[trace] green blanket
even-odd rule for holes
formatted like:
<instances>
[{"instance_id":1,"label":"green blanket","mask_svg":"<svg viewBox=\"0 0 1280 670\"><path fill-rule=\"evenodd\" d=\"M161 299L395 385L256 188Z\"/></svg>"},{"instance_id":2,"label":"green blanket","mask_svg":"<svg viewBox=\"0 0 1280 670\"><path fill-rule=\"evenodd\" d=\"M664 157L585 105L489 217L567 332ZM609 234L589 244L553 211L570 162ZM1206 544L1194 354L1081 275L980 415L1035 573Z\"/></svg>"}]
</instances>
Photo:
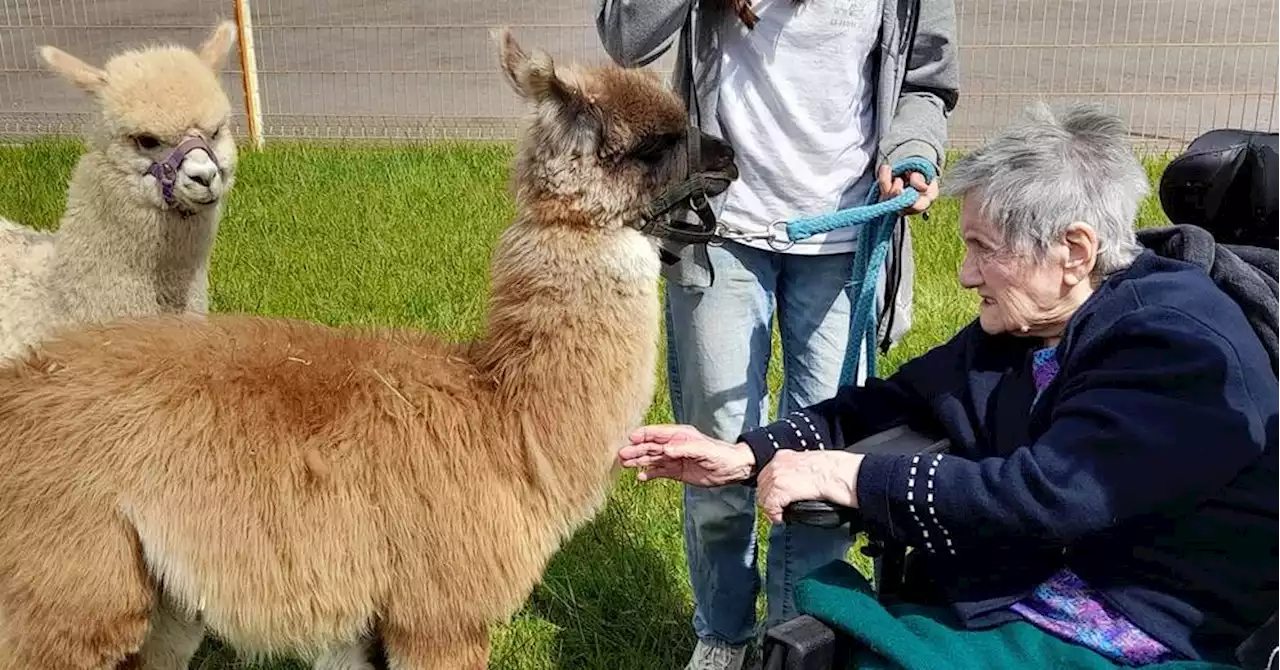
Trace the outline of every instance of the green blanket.
<instances>
[{"instance_id":1,"label":"green blanket","mask_svg":"<svg viewBox=\"0 0 1280 670\"><path fill-rule=\"evenodd\" d=\"M837 561L815 571L798 584L795 596L798 609L851 635L858 641L850 667L862 670L881 669L920 670L1015 670L1061 668L1088 670L1109 670L1126 667L1086 648L1060 639L1026 622L1015 622L984 630L963 630L950 610L905 604L884 607L879 603L866 579L851 564ZM1234 666L1195 661L1176 661L1144 666L1150 670L1234 670Z\"/></svg>"}]
</instances>

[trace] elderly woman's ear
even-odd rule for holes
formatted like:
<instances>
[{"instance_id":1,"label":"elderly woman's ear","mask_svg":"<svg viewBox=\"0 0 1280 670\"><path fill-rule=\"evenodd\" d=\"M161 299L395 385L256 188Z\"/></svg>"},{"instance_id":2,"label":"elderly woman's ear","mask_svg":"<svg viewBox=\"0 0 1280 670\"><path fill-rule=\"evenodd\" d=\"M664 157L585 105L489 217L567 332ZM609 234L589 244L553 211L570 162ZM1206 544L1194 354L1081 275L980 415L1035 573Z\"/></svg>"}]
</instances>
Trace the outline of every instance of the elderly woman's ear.
<instances>
[{"instance_id":1,"label":"elderly woman's ear","mask_svg":"<svg viewBox=\"0 0 1280 670\"><path fill-rule=\"evenodd\" d=\"M1091 281L1096 266L1099 244L1096 230L1087 223L1078 221L1067 225L1063 239L1066 249L1066 256L1064 268L1064 282L1072 287Z\"/></svg>"}]
</instances>

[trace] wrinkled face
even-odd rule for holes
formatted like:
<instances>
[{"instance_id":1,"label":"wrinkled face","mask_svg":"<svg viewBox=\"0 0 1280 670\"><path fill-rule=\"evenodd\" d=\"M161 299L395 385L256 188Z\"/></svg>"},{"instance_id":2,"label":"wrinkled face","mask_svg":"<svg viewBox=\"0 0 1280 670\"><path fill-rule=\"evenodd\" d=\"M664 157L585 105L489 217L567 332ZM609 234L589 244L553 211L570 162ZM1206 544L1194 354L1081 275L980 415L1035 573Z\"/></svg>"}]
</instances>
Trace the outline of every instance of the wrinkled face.
<instances>
[{"instance_id":1,"label":"wrinkled face","mask_svg":"<svg viewBox=\"0 0 1280 670\"><path fill-rule=\"evenodd\" d=\"M234 38L234 24L222 23L196 52L180 47L166 46L122 53L109 60L100 70L50 46L41 50L41 55L52 69L94 95L101 111L93 144L118 179L113 183L146 204L192 214L218 205L232 186L238 157L234 139L229 129L231 107L217 74Z\"/></svg>"},{"instance_id":2,"label":"wrinkled face","mask_svg":"<svg viewBox=\"0 0 1280 670\"><path fill-rule=\"evenodd\" d=\"M517 163L517 183L523 197L557 201L585 215L594 225L611 226L634 224L651 201L669 186L686 179L690 173L710 170L723 171L736 178L732 149L725 143L690 127L683 104L651 71L610 67L582 69L571 66L557 69L545 53L526 54L507 31L499 35L501 67L514 89L535 108ZM691 131L700 133L699 165L688 165L688 142ZM723 183L710 196L728 186Z\"/></svg>"},{"instance_id":3,"label":"wrinkled face","mask_svg":"<svg viewBox=\"0 0 1280 670\"><path fill-rule=\"evenodd\" d=\"M1070 252L1066 245L1053 245L1042 260L1012 251L1004 242L999 233L982 214L979 197L965 197L962 207L960 225L966 251L959 273L960 284L976 291L980 299L980 324L985 333L1049 337L1060 333L1081 299L1076 283L1067 276L1066 260Z\"/></svg>"}]
</instances>

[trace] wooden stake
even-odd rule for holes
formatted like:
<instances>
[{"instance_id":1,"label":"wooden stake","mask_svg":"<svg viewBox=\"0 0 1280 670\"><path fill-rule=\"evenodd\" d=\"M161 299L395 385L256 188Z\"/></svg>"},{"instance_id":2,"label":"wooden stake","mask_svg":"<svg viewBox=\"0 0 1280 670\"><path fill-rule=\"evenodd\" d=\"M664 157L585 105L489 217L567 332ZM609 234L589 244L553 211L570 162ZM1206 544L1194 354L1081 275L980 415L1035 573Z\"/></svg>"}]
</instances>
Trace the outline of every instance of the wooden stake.
<instances>
[{"instance_id":1,"label":"wooden stake","mask_svg":"<svg viewBox=\"0 0 1280 670\"><path fill-rule=\"evenodd\" d=\"M237 28L245 107L248 124L248 133L253 148L259 149L263 148L261 105L259 96L258 75L256 61L256 53L253 40L252 23L249 0L233 0Z\"/></svg>"}]
</instances>

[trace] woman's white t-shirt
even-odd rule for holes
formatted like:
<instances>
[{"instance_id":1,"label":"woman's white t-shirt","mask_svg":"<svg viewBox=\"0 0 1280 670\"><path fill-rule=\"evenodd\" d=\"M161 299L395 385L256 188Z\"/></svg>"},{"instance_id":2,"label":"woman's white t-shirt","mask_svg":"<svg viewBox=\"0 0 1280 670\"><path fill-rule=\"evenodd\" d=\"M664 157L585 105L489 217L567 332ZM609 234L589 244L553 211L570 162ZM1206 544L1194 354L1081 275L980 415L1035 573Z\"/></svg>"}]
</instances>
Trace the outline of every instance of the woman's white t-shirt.
<instances>
[{"instance_id":1,"label":"woman's white t-shirt","mask_svg":"<svg viewBox=\"0 0 1280 670\"><path fill-rule=\"evenodd\" d=\"M820 214L862 204L875 179L871 168L876 145L874 61L872 57L880 33L882 0L761 0L752 7L760 19L752 31L730 12L721 33L722 56L717 115L723 137L735 150L740 176L725 193L720 218L728 227L747 232L766 232L771 223ZM788 252L806 254L845 252L855 249L856 228L844 228L797 242ZM747 243L768 249L764 239Z\"/></svg>"}]
</instances>

